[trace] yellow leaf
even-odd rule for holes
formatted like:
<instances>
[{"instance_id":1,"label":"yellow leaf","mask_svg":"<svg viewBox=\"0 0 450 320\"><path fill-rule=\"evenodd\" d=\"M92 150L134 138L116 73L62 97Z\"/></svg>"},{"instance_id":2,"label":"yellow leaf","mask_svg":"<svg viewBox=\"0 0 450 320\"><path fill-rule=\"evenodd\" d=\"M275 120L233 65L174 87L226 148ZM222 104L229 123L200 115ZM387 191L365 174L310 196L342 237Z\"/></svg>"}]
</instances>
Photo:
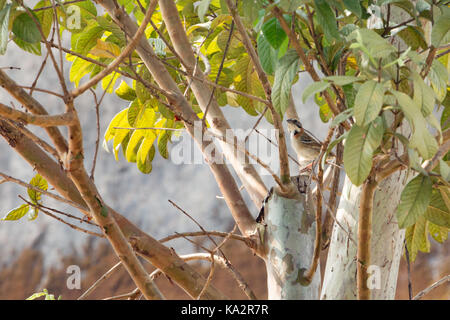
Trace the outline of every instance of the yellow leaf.
<instances>
[{"instance_id":1,"label":"yellow leaf","mask_svg":"<svg viewBox=\"0 0 450 320\"><path fill-rule=\"evenodd\" d=\"M103 58L116 58L121 52L120 47L115 44L110 42L106 42L99 39L97 39L97 44L90 50L90 54Z\"/></svg>"}]
</instances>

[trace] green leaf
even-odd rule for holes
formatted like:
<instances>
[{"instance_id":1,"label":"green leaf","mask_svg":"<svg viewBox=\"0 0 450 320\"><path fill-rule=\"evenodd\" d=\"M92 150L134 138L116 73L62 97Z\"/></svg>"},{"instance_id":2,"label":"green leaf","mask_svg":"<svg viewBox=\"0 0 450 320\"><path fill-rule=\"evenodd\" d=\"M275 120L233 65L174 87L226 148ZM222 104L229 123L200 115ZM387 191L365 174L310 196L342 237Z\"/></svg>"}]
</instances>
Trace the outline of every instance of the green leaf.
<instances>
[{"instance_id":1,"label":"green leaf","mask_svg":"<svg viewBox=\"0 0 450 320\"><path fill-rule=\"evenodd\" d=\"M431 87L425 84L422 78L417 72L413 72L412 76L414 87L414 92L413 99L416 104L421 107L422 113L425 117L429 115L433 112L435 105L435 94Z\"/></svg>"},{"instance_id":2,"label":"green leaf","mask_svg":"<svg viewBox=\"0 0 450 320\"><path fill-rule=\"evenodd\" d=\"M276 49L280 48L287 36L283 29L282 28L278 20L275 17L268 20L264 23L262 27L262 31L266 39L273 48Z\"/></svg>"},{"instance_id":3,"label":"green leaf","mask_svg":"<svg viewBox=\"0 0 450 320\"><path fill-rule=\"evenodd\" d=\"M361 49L372 59L386 58L392 53L396 52L395 47L373 30L369 29L357 29L348 36L348 40L356 40L357 43L353 44L352 48Z\"/></svg>"},{"instance_id":4,"label":"green leaf","mask_svg":"<svg viewBox=\"0 0 450 320\"><path fill-rule=\"evenodd\" d=\"M80 7L81 11L82 17L86 19L92 19L96 18L97 14L97 11L95 6L93 2L88 0L84 1L82 1L75 4L79 7Z\"/></svg>"},{"instance_id":5,"label":"green leaf","mask_svg":"<svg viewBox=\"0 0 450 320\"><path fill-rule=\"evenodd\" d=\"M246 55L244 55L235 63L234 68L234 78L236 89L240 91L254 94L258 89L258 84L260 87L260 83L255 80L256 73L254 71L253 64L250 58ZM254 105L254 101L246 97L240 96L242 95L237 95L236 98L237 105L240 105L249 115L255 116L258 114L255 109Z\"/></svg>"},{"instance_id":6,"label":"green leaf","mask_svg":"<svg viewBox=\"0 0 450 320\"><path fill-rule=\"evenodd\" d=\"M277 50L274 49L266 39L263 33L258 36L257 43L257 49L259 58L263 69L265 73L269 75L273 75L276 67L277 61Z\"/></svg>"},{"instance_id":7,"label":"green leaf","mask_svg":"<svg viewBox=\"0 0 450 320\"><path fill-rule=\"evenodd\" d=\"M168 141L170 140L171 132L166 130L164 132L159 135L157 143L158 147L158 150L160 154L163 158L168 159L169 155L169 153L167 147Z\"/></svg>"},{"instance_id":8,"label":"green leaf","mask_svg":"<svg viewBox=\"0 0 450 320\"><path fill-rule=\"evenodd\" d=\"M433 89L436 94L436 96L439 101L443 101L446 96L447 92L448 72L444 65L438 60L433 60L428 77L430 80Z\"/></svg>"},{"instance_id":9,"label":"green leaf","mask_svg":"<svg viewBox=\"0 0 450 320\"><path fill-rule=\"evenodd\" d=\"M35 43L41 41L41 35L34 20L26 13L20 13L14 20L12 28L12 32L19 38L24 41L30 43ZM38 22L37 18L36 19Z\"/></svg>"},{"instance_id":10,"label":"green leaf","mask_svg":"<svg viewBox=\"0 0 450 320\"><path fill-rule=\"evenodd\" d=\"M422 217L427 209L431 199L432 187L432 182L429 176L419 175L413 179L407 184L402 192L400 202L397 208L396 214L399 226L399 228L406 228L415 224L419 217Z\"/></svg>"},{"instance_id":11,"label":"green leaf","mask_svg":"<svg viewBox=\"0 0 450 320\"><path fill-rule=\"evenodd\" d=\"M279 62L276 69L274 83L272 93L272 100L275 110L283 117L286 110L288 106L290 101L290 97L291 89L294 80L299 68L299 58L295 50L289 50L283 58Z\"/></svg>"},{"instance_id":12,"label":"green leaf","mask_svg":"<svg viewBox=\"0 0 450 320\"><path fill-rule=\"evenodd\" d=\"M97 40L100 39L105 31L102 27L98 25L96 21L91 20L84 30L80 33L72 34L71 44L74 51L83 55L87 55L92 48L97 44Z\"/></svg>"},{"instance_id":13,"label":"green leaf","mask_svg":"<svg viewBox=\"0 0 450 320\"><path fill-rule=\"evenodd\" d=\"M450 166L443 160L441 158L439 162L440 166L440 173L442 177L445 181L450 182Z\"/></svg>"},{"instance_id":14,"label":"green leaf","mask_svg":"<svg viewBox=\"0 0 450 320\"><path fill-rule=\"evenodd\" d=\"M423 218L424 217L419 217L416 223L406 229L405 238L410 258L411 261L414 262L416 258L417 254L419 250L423 252L430 252L430 244L428 240L427 233L428 221Z\"/></svg>"},{"instance_id":15,"label":"green leaf","mask_svg":"<svg viewBox=\"0 0 450 320\"><path fill-rule=\"evenodd\" d=\"M354 108L354 114L355 120L357 125L362 126L366 126L377 117L380 112L382 107L385 88L379 83L373 80L369 80L361 85L358 91L355 99Z\"/></svg>"},{"instance_id":16,"label":"green leaf","mask_svg":"<svg viewBox=\"0 0 450 320\"><path fill-rule=\"evenodd\" d=\"M440 190L434 188L432 191L431 198L430 202L427 208L424 216L428 220L439 226L450 228L450 210L447 206Z\"/></svg>"},{"instance_id":17,"label":"green leaf","mask_svg":"<svg viewBox=\"0 0 450 320\"><path fill-rule=\"evenodd\" d=\"M343 2L346 8L353 13L358 17L361 18L362 14L362 10L361 5L359 0L343 0Z\"/></svg>"},{"instance_id":18,"label":"green leaf","mask_svg":"<svg viewBox=\"0 0 450 320\"><path fill-rule=\"evenodd\" d=\"M135 90L128 85L123 79L120 85L115 91L116 95L122 99L129 101L132 101L136 99L136 94Z\"/></svg>"},{"instance_id":19,"label":"green leaf","mask_svg":"<svg viewBox=\"0 0 450 320\"><path fill-rule=\"evenodd\" d=\"M46 191L48 188L48 184L46 180L39 174L37 174L30 180L29 184ZM34 204L38 204L38 203L41 199L41 192L39 192L33 189L28 188L27 191L30 199Z\"/></svg>"},{"instance_id":20,"label":"green leaf","mask_svg":"<svg viewBox=\"0 0 450 320\"><path fill-rule=\"evenodd\" d=\"M95 18L99 26L105 31L111 32L113 36L117 39L119 43L116 43L120 46L122 46L126 44L125 36L124 33L119 26L105 17L101 16ZM92 25L96 25L95 22L89 22L89 24L92 28ZM91 2L89 1L84 1L87 2ZM95 10L95 5L94 8Z\"/></svg>"},{"instance_id":21,"label":"green leaf","mask_svg":"<svg viewBox=\"0 0 450 320\"><path fill-rule=\"evenodd\" d=\"M155 148L152 146L151 145L150 152L147 152L145 156L144 161L139 157L137 159L137 166L140 171L145 174L149 174L152 170L152 159L155 153Z\"/></svg>"},{"instance_id":22,"label":"green leaf","mask_svg":"<svg viewBox=\"0 0 450 320\"><path fill-rule=\"evenodd\" d=\"M377 149L381 142L384 132L384 125L380 116L369 125L365 127L361 127L356 124L352 126L345 143L344 154L343 156L345 172L353 184L357 186L361 185L366 179L370 173L373 161L373 152Z\"/></svg>"},{"instance_id":23,"label":"green leaf","mask_svg":"<svg viewBox=\"0 0 450 320\"><path fill-rule=\"evenodd\" d=\"M317 93L326 90L329 86L330 88L330 83L326 81L319 81L311 83L303 92L302 97L302 102L305 103L308 98Z\"/></svg>"},{"instance_id":24,"label":"green leaf","mask_svg":"<svg viewBox=\"0 0 450 320\"><path fill-rule=\"evenodd\" d=\"M8 42L9 34L8 30L11 4L8 3L0 12L0 55L4 55L6 51Z\"/></svg>"},{"instance_id":25,"label":"green leaf","mask_svg":"<svg viewBox=\"0 0 450 320\"><path fill-rule=\"evenodd\" d=\"M303 1L304 0L280 0L279 2L279 6L282 10L286 12L290 12L294 11L300 6Z\"/></svg>"},{"instance_id":26,"label":"green leaf","mask_svg":"<svg viewBox=\"0 0 450 320\"><path fill-rule=\"evenodd\" d=\"M327 103L325 103L321 105L319 109L319 115L321 120L325 123L332 119L333 115L333 114L330 108Z\"/></svg>"},{"instance_id":27,"label":"green leaf","mask_svg":"<svg viewBox=\"0 0 450 320\"><path fill-rule=\"evenodd\" d=\"M29 209L29 205L27 204L23 204L17 208L13 209L7 213L5 217L0 220L4 221L12 221L21 219L22 217L28 213Z\"/></svg>"},{"instance_id":28,"label":"green leaf","mask_svg":"<svg viewBox=\"0 0 450 320\"><path fill-rule=\"evenodd\" d=\"M319 24L323 29L326 40L331 43L335 40L340 39L340 37L337 26L335 14L330 6L327 1L323 0L314 0L315 5L316 9L316 16Z\"/></svg>"},{"instance_id":29,"label":"green leaf","mask_svg":"<svg viewBox=\"0 0 450 320\"><path fill-rule=\"evenodd\" d=\"M198 16L201 22L204 22L204 17L207 12L208 11L211 0L201 0L199 4L198 5L197 10Z\"/></svg>"},{"instance_id":30,"label":"green leaf","mask_svg":"<svg viewBox=\"0 0 450 320\"><path fill-rule=\"evenodd\" d=\"M135 91L137 96L141 102L142 103L144 103L152 98L152 96L148 89L140 81L136 81L135 84ZM144 80L149 81L151 81L151 75L146 66L144 64L139 71L138 73L140 77Z\"/></svg>"},{"instance_id":31,"label":"green leaf","mask_svg":"<svg viewBox=\"0 0 450 320\"><path fill-rule=\"evenodd\" d=\"M440 16L439 17L435 23L432 29L431 36L431 42L434 47L439 47L442 41L448 34L450 30L450 15L449 11L445 11L445 13Z\"/></svg>"},{"instance_id":32,"label":"green leaf","mask_svg":"<svg viewBox=\"0 0 450 320\"><path fill-rule=\"evenodd\" d=\"M335 117L331 123L330 127L335 127L341 123L345 121L353 115L354 108L349 108L340 113Z\"/></svg>"},{"instance_id":33,"label":"green leaf","mask_svg":"<svg viewBox=\"0 0 450 320\"><path fill-rule=\"evenodd\" d=\"M51 29L54 15L53 10L40 10L35 13L37 18L38 18L45 38L49 36ZM51 6L52 4L50 0L42 0L38 2L34 8L35 9Z\"/></svg>"},{"instance_id":34,"label":"green leaf","mask_svg":"<svg viewBox=\"0 0 450 320\"><path fill-rule=\"evenodd\" d=\"M402 92L396 91L391 91L397 99L400 106L407 119L411 125L412 129L412 135L410 139L410 144L409 144L411 148L416 148L421 156L425 159L431 158L436 152L438 148L437 142L428 130L427 127L427 121L423 116L421 111L421 107L416 104L409 96Z\"/></svg>"},{"instance_id":35,"label":"green leaf","mask_svg":"<svg viewBox=\"0 0 450 320\"><path fill-rule=\"evenodd\" d=\"M34 43L30 43L26 42L21 39L17 37L14 37L14 40L13 40L17 46L23 50L36 55L41 55L41 46L40 42Z\"/></svg>"},{"instance_id":36,"label":"green leaf","mask_svg":"<svg viewBox=\"0 0 450 320\"><path fill-rule=\"evenodd\" d=\"M398 36L402 39L403 39L407 46L410 46L412 50L417 50L420 46L420 48L425 49L427 48L427 44L424 38L423 34L420 29L414 26L408 26L403 29L397 33Z\"/></svg>"},{"instance_id":37,"label":"green leaf","mask_svg":"<svg viewBox=\"0 0 450 320\"><path fill-rule=\"evenodd\" d=\"M338 138L332 141L329 145L324 155L324 157L322 157L322 161L321 166L323 167L325 166L325 162L327 158L328 155L335 146L340 142L347 138L349 131L346 131Z\"/></svg>"},{"instance_id":38,"label":"green leaf","mask_svg":"<svg viewBox=\"0 0 450 320\"><path fill-rule=\"evenodd\" d=\"M324 78L325 79L332 82L336 85L341 86L345 86L354 82L363 80L365 79L361 77L349 76L329 76Z\"/></svg>"}]
</instances>

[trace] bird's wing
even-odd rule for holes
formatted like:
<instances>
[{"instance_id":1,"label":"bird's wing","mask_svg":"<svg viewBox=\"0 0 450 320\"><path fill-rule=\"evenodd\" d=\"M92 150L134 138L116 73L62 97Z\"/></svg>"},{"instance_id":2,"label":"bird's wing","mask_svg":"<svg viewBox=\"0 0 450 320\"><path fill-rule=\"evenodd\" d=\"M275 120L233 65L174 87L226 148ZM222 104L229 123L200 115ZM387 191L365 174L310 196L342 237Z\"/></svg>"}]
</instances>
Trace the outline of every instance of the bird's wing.
<instances>
[{"instance_id":1,"label":"bird's wing","mask_svg":"<svg viewBox=\"0 0 450 320\"><path fill-rule=\"evenodd\" d=\"M315 145L321 146L322 144L319 139L318 139L308 130L303 128L306 134L303 134L301 137L301 141L306 144Z\"/></svg>"}]
</instances>

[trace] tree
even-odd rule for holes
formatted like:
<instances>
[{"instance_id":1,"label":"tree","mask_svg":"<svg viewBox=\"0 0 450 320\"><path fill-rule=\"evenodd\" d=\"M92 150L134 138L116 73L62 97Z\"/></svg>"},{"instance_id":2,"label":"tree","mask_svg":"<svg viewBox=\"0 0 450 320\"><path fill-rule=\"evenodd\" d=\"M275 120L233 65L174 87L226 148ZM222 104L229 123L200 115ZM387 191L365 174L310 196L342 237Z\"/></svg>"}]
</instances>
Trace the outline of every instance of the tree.
<instances>
[{"instance_id":1,"label":"tree","mask_svg":"<svg viewBox=\"0 0 450 320\"><path fill-rule=\"evenodd\" d=\"M17 220L27 214L33 219L43 209L41 195L51 196L75 207L99 226L142 294L149 299L164 298L138 259L138 254L169 277L193 298L226 299L224 295L210 284L215 264L230 267L249 298L255 298L243 279L220 254L220 243L208 254L180 256L141 230L105 203L84 166L82 129L78 117L77 98L101 83L105 93L115 93L130 104L113 118L104 136L106 149L110 139L116 159L121 148L127 161L135 162L142 173L149 175L156 150L168 159L170 138L181 130L187 131L203 154L241 234L200 232L196 234L244 241L267 265L269 299L390 299L394 297L399 264L405 237L408 257L413 261L418 251L429 251L428 233L440 243L447 238L450 221L448 152L450 148L448 76L450 9L445 1L322 1L151 0L147 1L77 0L64 3L42 0L32 9L19 0L0 2L0 51L4 54L10 38L24 51L40 55L43 47L58 76L61 94L45 89L65 101L66 113L49 116L44 103L33 98L34 85L28 92L0 69L0 85L26 108L26 113L0 103L0 133L9 143L38 173L28 184L2 173L2 178L28 187L29 200L6 215L4 220ZM298 78L307 76L315 81L303 91L302 100L314 95L322 121L330 122L328 134L310 173L291 178L283 118L298 118L290 89ZM221 107L238 107L257 120L252 132L264 117L276 130L280 173L275 173L234 136ZM245 202L231 170L232 168L257 208L263 206L257 220ZM210 276L206 279L186 262L194 259L206 259L212 262ZM329 251L322 289L318 265L320 252L328 244ZM268 189L256 170L254 161L272 174L274 185ZM27 129L26 125L42 127L50 138L51 145ZM70 62L70 80L74 85L73 90L65 80L64 58ZM327 166L327 157L334 148L336 163ZM63 48L61 38L70 36L70 48ZM345 182L340 192L341 168L345 173ZM47 191L48 184L53 186L59 195ZM230 162L231 168L221 161L222 156ZM58 127L69 129L66 137Z\"/></svg>"}]
</instances>

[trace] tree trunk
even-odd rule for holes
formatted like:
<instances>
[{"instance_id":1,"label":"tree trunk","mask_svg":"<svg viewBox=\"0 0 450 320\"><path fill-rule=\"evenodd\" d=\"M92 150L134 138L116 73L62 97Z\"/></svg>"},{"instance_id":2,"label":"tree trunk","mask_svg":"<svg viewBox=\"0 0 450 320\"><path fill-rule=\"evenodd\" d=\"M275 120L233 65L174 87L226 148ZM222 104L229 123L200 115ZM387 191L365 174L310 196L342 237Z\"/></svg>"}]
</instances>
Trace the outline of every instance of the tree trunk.
<instances>
[{"instance_id":1,"label":"tree trunk","mask_svg":"<svg viewBox=\"0 0 450 320\"><path fill-rule=\"evenodd\" d=\"M263 235L266 255L265 260L267 271L268 299L275 300L281 299L286 300L310 300L319 298L320 282L320 266L318 267L310 283L305 283L302 279L303 273L309 268L313 256L315 236L315 222L314 207L305 194L297 192L295 197L284 197L275 190L270 196L265 206L265 226Z\"/></svg>"},{"instance_id":2,"label":"tree trunk","mask_svg":"<svg viewBox=\"0 0 450 320\"><path fill-rule=\"evenodd\" d=\"M405 183L405 171L394 174L382 182L375 193L373 212L371 254L371 267L369 271L372 281L369 285L372 299L394 299L396 290L398 271L403 246L404 230L399 230L395 214L395 210L399 202L401 193ZM327 261L321 295L321 299L356 299L356 281L357 225L361 192L362 188L354 186L346 176L336 217L338 223L334 224ZM349 233L353 240L349 240Z\"/></svg>"}]
</instances>

